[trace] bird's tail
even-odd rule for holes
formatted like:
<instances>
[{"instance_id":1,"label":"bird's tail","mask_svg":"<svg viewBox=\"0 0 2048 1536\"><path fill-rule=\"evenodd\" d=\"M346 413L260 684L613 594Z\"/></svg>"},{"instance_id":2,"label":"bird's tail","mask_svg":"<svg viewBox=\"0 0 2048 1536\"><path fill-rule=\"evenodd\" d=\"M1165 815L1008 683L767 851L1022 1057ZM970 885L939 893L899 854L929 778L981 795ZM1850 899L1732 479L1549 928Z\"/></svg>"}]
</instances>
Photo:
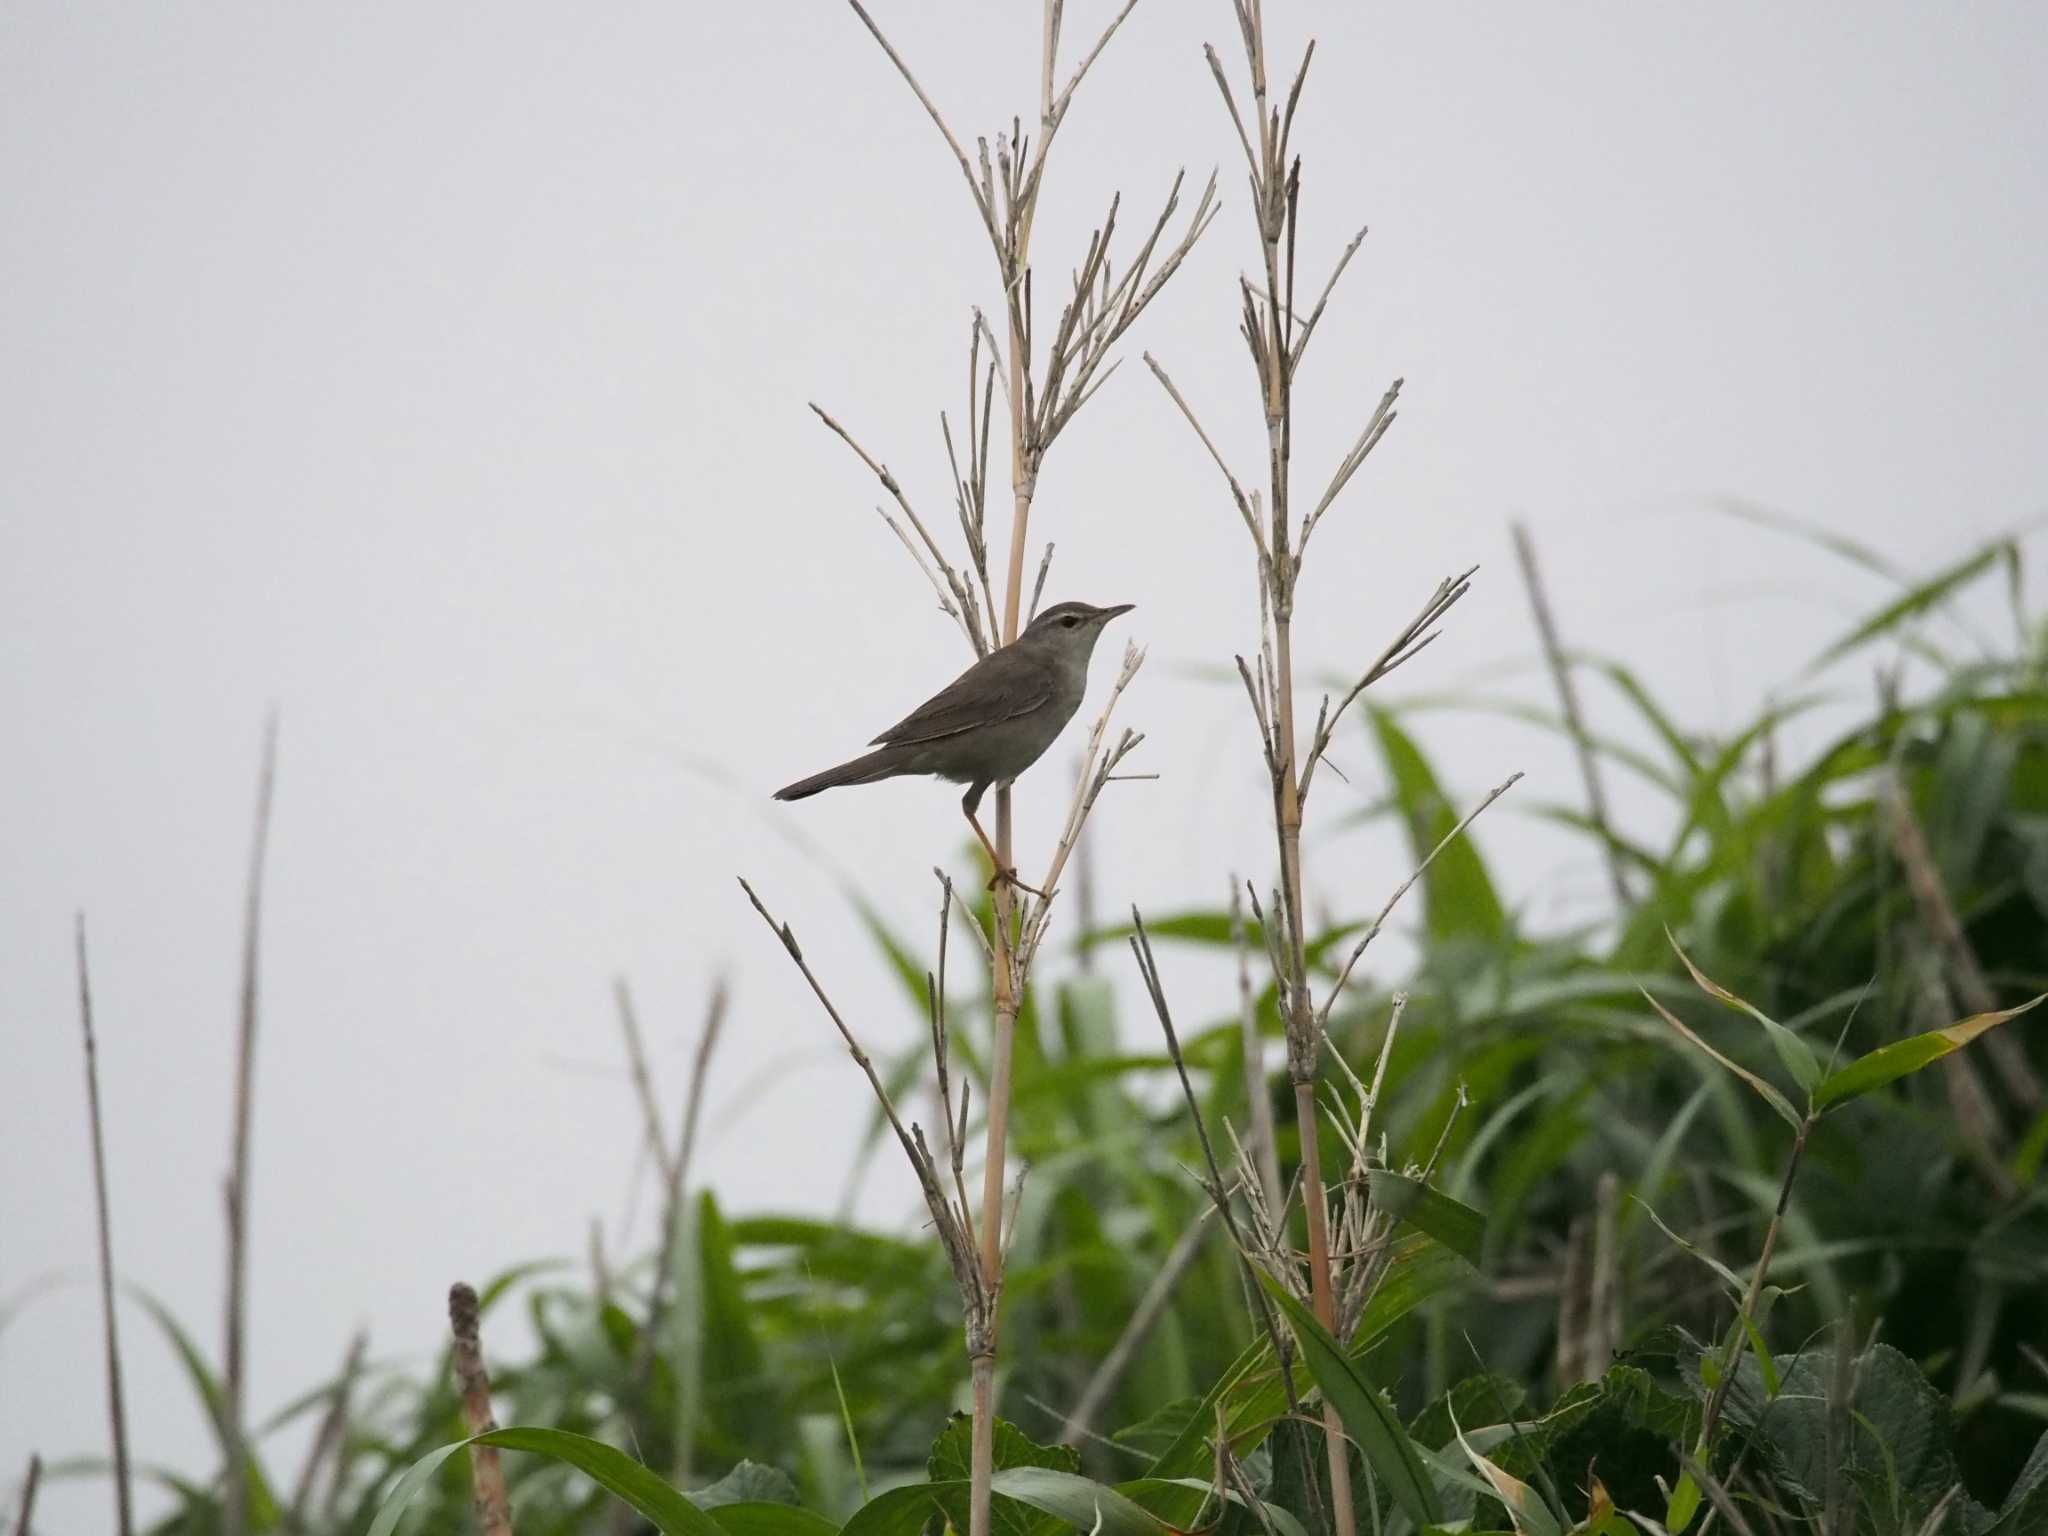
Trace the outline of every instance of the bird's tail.
<instances>
[{"instance_id":1,"label":"bird's tail","mask_svg":"<svg viewBox=\"0 0 2048 1536\"><path fill-rule=\"evenodd\" d=\"M773 798L779 801L793 801L808 797L830 788L868 783L894 776L900 771L900 750L892 746L885 746L844 763L793 783L775 792Z\"/></svg>"}]
</instances>

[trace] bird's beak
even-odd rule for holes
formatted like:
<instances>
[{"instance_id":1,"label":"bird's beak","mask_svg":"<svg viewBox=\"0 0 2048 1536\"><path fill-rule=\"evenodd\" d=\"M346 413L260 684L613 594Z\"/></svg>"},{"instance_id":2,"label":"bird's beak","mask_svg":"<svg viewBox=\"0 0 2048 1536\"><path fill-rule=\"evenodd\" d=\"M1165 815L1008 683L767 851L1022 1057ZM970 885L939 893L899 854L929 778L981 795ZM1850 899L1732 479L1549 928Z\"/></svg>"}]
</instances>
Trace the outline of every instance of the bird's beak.
<instances>
[{"instance_id":1,"label":"bird's beak","mask_svg":"<svg viewBox=\"0 0 2048 1536\"><path fill-rule=\"evenodd\" d=\"M1133 610L1137 605L1127 603L1109 607L1101 611L1099 622L1105 623L1111 619Z\"/></svg>"}]
</instances>

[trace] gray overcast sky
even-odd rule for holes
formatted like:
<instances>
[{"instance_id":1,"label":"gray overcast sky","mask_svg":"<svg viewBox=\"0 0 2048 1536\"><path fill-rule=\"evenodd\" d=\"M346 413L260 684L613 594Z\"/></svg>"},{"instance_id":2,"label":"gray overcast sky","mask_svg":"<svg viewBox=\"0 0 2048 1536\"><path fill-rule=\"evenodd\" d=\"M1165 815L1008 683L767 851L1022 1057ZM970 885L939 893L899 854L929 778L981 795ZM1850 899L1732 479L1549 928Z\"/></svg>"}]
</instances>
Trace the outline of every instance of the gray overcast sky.
<instances>
[{"instance_id":1,"label":"gray overcast sky","mask_svg":"<svg viewBox=\"0 0 2048 1536\"><path fill-rule=\"evenodd\" d=\"M828 1206L865 1105L856 1079L731 883L744 870L797 927L878 1048L911 1034L843 899L788 835L798 832L922 938L936 858L966 869L954 794L916 780L776 807L768 790L849 753L959 668L962 646L872 512L877 487L804 406L828 405L946 522L936 409L958 409L968 305L992 306L992 265L951 160L849 12L820 4L16 4L0 6L0 662L0 1009L9 1084L0 1135L0 1295L90 1265L92 1224L68 934L75 908L91 918L119 1262L217 1349L221 1210L239 894L262 712L283 711L256 1131L253 1408L267 1412L332 1365L358 1322L383 1354L426 1350L450 1279L581 1247L592 1214L619 1222L635 1143L607 983L630 973L675 1094L710 977L731 968L737 1007L713 1086L702 1170L732 1206ZM1302 594L1308 663L1335 672L1373 653L1443 571L1478 561L1481 585L1406 686L1541 685L1504 530L1530 519L1570 634L1626 656L1687 721L1737 721L1883 586L1715 509L1728 496L1778 507L1921 569L2043 509L2048 11L2036 4L1270 4L1277 54L1320 39L1302 118L1305 270L1319 273L1360 221L1373 226L1303 378L1297 461L1305 484L1335 460L1391 377L1407 377L1402 418L1324 529ZM1033 532L1059 541L1052 594L1141 605L1121 626L1153 655L1127 703L1161 783L1121 788L1102 808L1102 901L1173 909L1266 869L1255 747L1236 690L1203 676L1253 635L1248 550L1212 470L1135 356L1054 450ZM1148 213L1176 167L1223 169L1221 221L1139 329L1249 478L1261 451L1232 287L1251 254L1238 153L1198 47L1233 44L1228 5L1146 0L1084 90L1056 148L1037 248L1047 277L1068 270L1113 187ZM77 1282L37 1300L0 1340L0 1475L103 1445L92 1289ZM1035 98L1036 7L875 0L878 15L962 133L987 132ZM1530 803L1576 797L1567 759L1528 735L1445 715L1427 740L1467 796L1524 766ZM126 1314L137 1455L197 1471L206 1434L167 1350ZM1598 871L1504 807L1481 841L1537 914L1586 909ZM1374 905L1401 870L1391 843L1352 834L1315 881L1334 911ZM1021 792L1026 847L1046 839L1072 741ZM1375 794L1371 758L1353 738L1326 820ZM106 1508L99 1487L54 1493L49 1515L90 1526ZM871 1179L870 1215L899 1218L912 1192L889 1165ZM1108 7L1074 0L1069 50L1092 38Z\"/></svg>"}]
</instances>

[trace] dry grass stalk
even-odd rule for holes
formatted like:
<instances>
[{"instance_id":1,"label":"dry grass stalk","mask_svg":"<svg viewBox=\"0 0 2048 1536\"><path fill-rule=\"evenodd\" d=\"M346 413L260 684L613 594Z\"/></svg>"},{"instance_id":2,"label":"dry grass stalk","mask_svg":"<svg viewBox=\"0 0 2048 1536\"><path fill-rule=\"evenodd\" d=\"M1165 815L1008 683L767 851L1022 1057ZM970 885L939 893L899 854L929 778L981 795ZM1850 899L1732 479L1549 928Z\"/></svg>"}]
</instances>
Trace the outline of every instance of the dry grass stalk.
<instances>
[{"instance_id":1,"label":"dry grass stalk","mask_svg":"<svg viewBox=\"0 0 2048 1536\"><path fill-rule=\"evenodd\" d=\"M287 1529L303 1532L310 1528L309 1516L314 1486L320 1466L332 1456L338 1473L341 1464L354 1386L362 1370L368 1341L366 1332L358 1330L352 1338L340 1373L295 1485L287 1516Z\"/></svg>"},{"instance_id":2,"label":"dry grass stalk","mask_svg":"<svg viewBox=\"0 0 2048 1536\"><path fill-rule=\"evenodd\" d=\"M1262 630L1255 664L1238 657L1271 783L1280 877L1268 947L1278 986L1300 1134L1312 1301L1319 1320L1333 1329L1338 1319L1327 1193L1323 1181L1315 1083L1327 1009L1316 1010L1309 993L1301 838L1303 809L1316 767L1340 718L1362 691L1432 643L1435 624L1466 591L1470 571L1441 585L1423 610L1333 708L1325 697L1306 753L1297 739L1293 643L1296 588L1302 561L1315 530L1393 423L1401 382L1396 379L1369 414L1308 513L1295 520L1291 498L1293 384L1335 285L1363 241L1362 229L1340 254L1305 320L1295 306L1296 245L1302 165L1290 146L1293 122L1314 49L1309 44L1280 103L1269 90L1268 52L1260 0L1233 0L1251 97L1243 111L1216 49L1204 49L1246 161L1264 283L1240 278L1240 331L1259 379L1267 441L1265 488L1249 491L1232 471L1187 400L1155 359L1146 360L1219 469L1255 550ZM1352 1536L1356 1530L1341 1425L1326 1403L1325 1422L1336 1536Z\"/></svg>"},{"instance_id":3,"label":"dry grass stalk","mask_svg":"<svg viewBox=\"0 0 2048 1536\"><path fill-rule=\"evenodd\" d=\"M97 1221L98 1258L118 1532L123 1536L133 1533L131 1478L120 1352L118 1342L106 1167L84 917L81 913L75 920L75 941ZM28 1498L32 1501L37 1463L33 1463Z\"/></svg>"},{"instance_id":4,"label":"dry grass stalk","mask_svg":"<svg viewBox=\"0 0 2048 1536\"><path fill-rule=\"evenodd\" d=\"M225 1187L228 1261L222 1421L226 1459L222 1524L225 1536L242 1536L247 1526L249 1491L245 1435L248 1190L254 1086L254 1055L258 1016L261 902L275 777L277 722L275 713L266 721L253 838L247 880L238 1022L231 1164Z\"/></svg>"},{"instance_id":5,"label":"dry grass stalk","mask_svg":"<svg viewBox=\"0 0 2048 1536\"><path fill-rule=\"evenodd\" d=\"M1525 525L1517 522L1511 526L1518 560L1566 729L1573 743L1587 799L1589 820L1605 849L1605 860L1617 909L1625 910L1633 899L1618 847L1612 836L1604 786L1584 718L1572 672L1541 577L1533 541Z\"/></svg>"},{"instance_id":6,"label":"dry grass stalk","mask_svg":"<svg viewBox=\"0 0 2048 1536\"><path fill-rule=\"evenodd\" d=\"M1282 1194L1275 1129L1266 1081L1263 1044L1258 1025L1256 1002L1245 930L1243 894L1233 877L1229 908L1232 941L1236 959L1241 1041L1257 1183L1268 1204L1276 1208L1281 1204Z\"/></svg>"},{"instance_id":7,"label":"dry grass stalk","mask_svg":"<svg viewBox=\"0 0 2048 1536\"><path fill-rule=\"evenodd\" d=\"M671 1160L663 1139L661 1117L655 1095L642 1032L628 983L623 976L614 980L614 996L625 1042L630 1075L641 1111L647 1151L665 1187L671 1178Z\"/></svg>"},{"instance_id":8,"label":"dry grass stalk","mask_svg":"<svg viewBox=\"0 0 2048 1536\"><path fill-rule=\"evenodd\" d=\"M1879 793L1885 828L1906 875L1908 887L1921 922L1942 954L1961 1002L1971 1014L1996 1011L1998 1004L1973 949L1895 768L1884 774ZM2018 1038L1993 1031L1985 1040L2005 1087L2020 1108L2031 1113L2040 1109L2044 1096L2043 1086Z\"/></svg>"},{"instance_id":9,"label":"dry grass stalk","mask_svg":"<svg viewBox=\"0 0 2048 1536\"><path fill-rule=\"evenodd\" d=\"M710 1063L720 1038L729 1003L729 989L722 978L714 983L693 1063L678 1143L673 1153L659 1145L659 1117L649 1085L645 1107L657 1139L653 1155L664 1176L663 1205L655 1273L651 1285L647 1317L639 1333L632 1364L629 1395L631 1417L643 1424L656 1355L674 1294L674 1270L680 1246L689 1173ZM690 1470L692 1435L680 1431L675 1440L675 1480L686 1481ZM621 982L618 992L629 1041L637 1039L638 1031L629 996ZM620 1503L614 1509L630 1515L630 1507Z\"/></svg>"},{"instance_id":10,"label":"dry grass stalk","mask_svg":"<svg viewBox=\"0 0 2048 1536\"><path fill-rule=\"evenodd\" d=\"M449 1313L453 1338L452 1365L461 1394L463 1415L470 1434L475 1437L497 1429L490 1402L490 1384L481 1353L479 1300L472 1286L458 1281L449 1292ZM493 1446L473 1445L469 1448L474 1504L479 1530L486 1536L512 1536L511 1510L499 1451Z\"/></svg>"},{"instance_id":11,"label":"dry grass stalk","mask_svg":"<svg viewBox=\"0 0 2048 1536\"><path fill-rule=\"evenodd\" d=\"M25 1476L22 1495L13 1536L30 1536L32 1518L41 1478L42 1462L39 1454L32 1453Z\"/></svg>"},{"instance_id":12,"label":"dry grass stalk","mask_svg":"<svg viewBox=\"0 0 2048 1536\"><path fill-rule=\"evenodd\" d=\"M1181 1278L1200 1255L1214 1208L1202 1212L1178 1235L1110 1351L1099 1362L1065 1420L1057 1438L1063 1443L1077 1444L1092 1431L1095 1417L1167 1306Z\"/></svg>"},{"instance_id":13,"label":"dry grass stalk","mask_svg":"<svg viewBox=\"0 0 2048 1536\"><path fill-rule=\"evenodd\" d=\"M1213 173L1177 237L1168 232L1180 208L1184 176L1178 175L1128 262L1113 258L1121 200L1114 197L1075 267L1049 332L1036 327L1032 240L1049 154L1079 87L1137 1L1126 0L1063 83L1057 83L1064 0L1044 0L1040 33L1040 85L1035 140L1016 119L993 140L977 138L972 156L903 57L858 0L848 2L930 118L958 165L996 264L1007 345L978 311L970 333L965 469L947 417L940 418L967 557L961 566L949 562L889 470L821 409L818 413L882 482L910 530L883 514L977 654L1015 640L1020 626L1030 516L1046 454L1060 433L1114 371L1113 348L1181 265L1216 213ZM987 1536L994 1408L994 1298L1000 1290L1011 1057L1032 952L1045 927L1045 902L1033 916L1016 908L1020 897L1006 882L997 887L991 949L993 1021L979 1241L980 1284L989 1305L987 1353L974 1351L974 1432L969 1536ZM999 380L1009 420L1011 526L999 608L985 529L994 397ZM1099 773L1085 770L1075 805L1082 820L1119 759L1137 743L1128 733L1108 753ZM996 785L994 845L1001 865L1014 866L1011 786ZM1072 812L1054 860L1055 877L1080 829ZM1041 591L1052 551L1048 545L1036 585Z\"/></svg>"}]
</instances>

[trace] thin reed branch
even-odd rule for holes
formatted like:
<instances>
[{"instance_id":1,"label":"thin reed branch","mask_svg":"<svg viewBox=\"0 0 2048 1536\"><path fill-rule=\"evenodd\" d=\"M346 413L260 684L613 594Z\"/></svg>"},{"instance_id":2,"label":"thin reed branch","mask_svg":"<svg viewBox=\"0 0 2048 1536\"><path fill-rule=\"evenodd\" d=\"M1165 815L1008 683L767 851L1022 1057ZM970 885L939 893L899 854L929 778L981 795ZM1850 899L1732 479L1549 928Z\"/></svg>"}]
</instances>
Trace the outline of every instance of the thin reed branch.
<instances>
[{"instance_id":1,"label":"thin reed branch","mask_svg":"<svg viewBox=\"0 0 2048 1536\"><path fill-rule=\"evenodd\" d=\"M347 1431L354 1387L362 1371L368 1344L367 1333L359 1329L352 1337L326 1408L301 1468L289 1503L287 1529L303 1533L309 1530L313 1489L321 1466L332 1458L338 1468Z\"/></svg>"},{"instance_id":2,"label":"thin reed branch","mask_svg":"<svg viewBox=\"0 0 2048 1536\"><path fill-rule=\"evenodd\" d=\"M1546 661L1575 752L1587 800L1589 819L1603 846L1610 885L1618 910L1625 910L1633 899L1619 847L1612 835L1605 792L1596 755L1584 719L1576 686L1542 579L1533 541L1526 526L1518 521L1512 525L1513 540Z\"/></svg>"},{"instance_id":3,"label":"thin reed branch","mask_svg":"<svg viewBox=\"0 0 2048 1536\"><path fill-rule=\"evenodd\" d=\"M97 1223L98 1260L118 1536L133 1536L132 1484L114 1291L114 1268L111 1243L110 1212L87 949L85 920L82 912L75 919L75 943ZM28 1496L33 1499L33 1481Z\"/></svg>"},{"instance_id":4,"label":"thin reed branch","mask_svg":"<svg viewBox=\"0 0 2048 1536\"><path fill-rule=\"evenodd\" d=\"M31 1536L31 1525L42 1473L42 1461L39 1454L31 1453L24 1481L22 1494L13 1536Z\"/></svg>"},{"instance_id":5,"label":"thin reed branch","mask_svg":"<svg viewBox=\"0 0 2048 1536\"><path fill-rule=\"evenodd\" d=\"M225 1536L244 1536L249 1514L249 1468L245 1437L248 1198L254 1087L254 1056L259 1013L260 935L262 895L274 787L278 724L274 711L266 721L246 893L237 1037L231 1161L225 1188L227 1227L226 1341L224 1353L222 1428L227 1461L221 1525Z\"/></svg>"},{"instance_id":6,"label":"thin reed branch","mask_svg":"<svg viewBox=\"0 0 2048 1536\"><path fill-rule=\"evenodd\" d=\"M627 980L622 976L614 979L614 995L626 1046L630 1075L640 1107L647 1150L664 1185L670 1180L670 1158L664 1142L659 1108L655 1098L643 1037Z\"/></svg>"},{"instance_id":7,"label":"thin reed branch","mask_svg":"<svg viewBox=\"0 0 2048 1536\"><path fill-rule=\"evenodd\" d=\"M1432 848L1429 853L1394 890L1348 955L1317 1014L1319 1028L1326 1027L1330 1014L1349 979L1357 962L1380 931L1396 905L1429 868L1440 853L1464 833L1479 816L1524 776L1519 770L1493 789Z\"/></svg>"},{"instance_id":8,"label":"thin reed branch","mask_svg":"<svg viewBox=\"0 0 2048 1536\"><path fill-rule=\"evenodd\" d=\"M1177 1236L1109 1352L1099 1362L1061 1427L1058 1438L1061 1443L1075 1443L1090 1433L1099 1411L1120 1382L1131 1360L1165 1311L1181 1279L1201 1254L1203 1243L1211 1229L1208 1221L1216 1209L1213 1205L1199 1213Z\"/></svg>"}]
</instances>

